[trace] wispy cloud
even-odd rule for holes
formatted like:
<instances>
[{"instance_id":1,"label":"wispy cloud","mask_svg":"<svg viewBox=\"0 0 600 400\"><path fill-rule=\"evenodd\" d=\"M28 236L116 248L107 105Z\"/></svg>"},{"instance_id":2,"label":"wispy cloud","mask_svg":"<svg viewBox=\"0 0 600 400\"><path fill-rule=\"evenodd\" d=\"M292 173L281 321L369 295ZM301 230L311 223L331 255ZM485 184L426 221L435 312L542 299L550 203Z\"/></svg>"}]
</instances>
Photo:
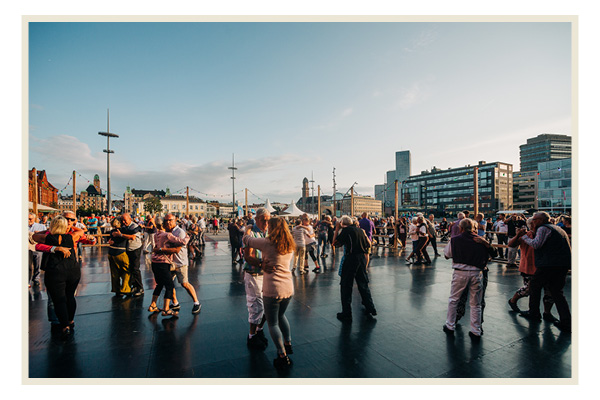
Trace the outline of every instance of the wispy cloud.
<instances>
[{"instance_id":1,"label":"wispy cloud","mask_svg":"<svg viewBox=\"0 0 600 400\"><path fill-rule=\"evenodd\" d=\"M435 30L425 30L421 31L410 39L408 45L402 49L406 52L412 53L426 47L432 43L436 40L438 35Z\"/></svg>"},{"instance_id":2,"label":"wispy cloud","mask_svg":"<svg viewBox=\"0 0 600 400\"><path fill-rule=\"evenodd\" d=\"M402 89L400 93L400 98L396 104L396 106L402 109L407 109L425 100L426 96L425 92L422 88L420 83L416 82L409 87Z\"/></svg>"},{"instance_id":3,"label":"wispy cloud","mask_svg":"<svg viewBox=\"0 0 600 400\"><path fill-rule=\"evenodd\" d=\"M337 126L344 120L354 113L354 107L349 107L344 109L336 114L326 123L319 125L313 127L313 129L318 130L328 130L333 128Z\"/></svg>"}]
</instances>

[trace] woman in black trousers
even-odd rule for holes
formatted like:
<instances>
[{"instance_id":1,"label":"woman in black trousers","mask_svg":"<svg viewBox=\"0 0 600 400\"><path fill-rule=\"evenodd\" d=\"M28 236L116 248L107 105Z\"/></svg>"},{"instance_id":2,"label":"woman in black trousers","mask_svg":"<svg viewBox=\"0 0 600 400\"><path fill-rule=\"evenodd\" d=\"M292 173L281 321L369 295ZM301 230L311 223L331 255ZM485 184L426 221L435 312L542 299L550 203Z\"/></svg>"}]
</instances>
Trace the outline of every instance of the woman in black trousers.
<instances>
[{"instance_id":1,"label":"woman in black trousers","mask_svg":"<svg viewBox=\"0 0 600 400\"><path fill-rule=\"evenodd\" d=\"M77 258L74 244L83 233L79 231L68 234L68 225L67 220L61 216L53 219L50 225L50 232L45 239L45 244L53 247L49 253L44 253L42 267L45 272L44 281L47 291L54 305L54 309L60 323L63 339L68 338L73 332L76 307L75 294L81 275L80 267ZM66 248L70 252L55 252L56 247Z\"/></svg>"}]
</instances>

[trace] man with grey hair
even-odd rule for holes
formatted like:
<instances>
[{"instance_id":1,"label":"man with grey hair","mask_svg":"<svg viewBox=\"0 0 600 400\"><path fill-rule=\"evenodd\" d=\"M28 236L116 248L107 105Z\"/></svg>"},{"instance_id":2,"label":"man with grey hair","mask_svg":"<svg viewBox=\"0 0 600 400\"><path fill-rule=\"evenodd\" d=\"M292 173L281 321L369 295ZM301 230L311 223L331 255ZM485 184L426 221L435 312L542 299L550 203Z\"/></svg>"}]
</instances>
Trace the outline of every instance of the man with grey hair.
<instances>
[{"instance_id":1,"label":"man with grey hair","mask_svg":"<svg viewBox=\"0 0 600 400\"><path fill-rule=\"evenodd\" d=\"M130 285L132 290L130 294L137 297L143 295L144 291L140 270L140 260L142 248L142 228L132 220L130 213L124 213L121 217L123 224L121 229L113 231L112 236L121 236L127 239L127 248L126 252L129 260Z\"/></svg>"},{"instance_id":2,"label":"man with grey hair","mask_svg":"<svg viewBox=\"0 0 600 400\"><path fill-rule=\"evenodd\" d=\"M532 230L536 231L533 238L525 236L526 230L522 228L517 231L517 237L534 249L535 264L536 270L530 282L529 310L521 312L521 316L536 322L541 320L540 307L541 290L546 284L550 291L560 317L560 321L554 323L560 330L571 333L571 315L569 307L563 292L568 272L571 267L571 245L568 237L564 230L557 226L549 223L550 217L547 212L536 212L531 220Z\"/></svg>"},{"instance_id":3,"label":"man with grey hair","mask_svg":"<svg viewBox=\"0 0 600 400\"><path fill-rule=\"evenodd\" d=\"M459 225L461 221L465 218L465 214L463 212L459 212L457 215L457 220L451 223L448 229L449 229L450 234L451 238L457 236L461 233Z\"/></svg>"},{"instance_id":4,"label":"man with grey hair","mask_svg":"<svg viewBox=\"0 0 600 400\"><path fill-rule=\"evenodd\" d=\"M262 256L260 251L256 249L245 246L243 247L245 263L243 268L246 296L246 300L249 316L248 320L250 325L247 341L248 347L263 350L267 347L268 341L264 334L263 329L266 319L264 312L264 306L262 294L263 279L262 264ZM245 234L255 238L262 238L266 237L268 222L270 219L270 213L265 207L260 207L256 211L255 223L246 227Z\"/></svg>"},{"instance_id":5,"label":"man with grey hair","mask_svg":"<svg viewBox=\"0 0 600 400\"><path fill-rule=\"evenodd\" d=\"M342 312L337 314L337 318L343 322L352 320L352 311L351 307L353 282L356 281L357 285L365 310L370 318L377 315L368 284L368 276L366 271L367 257L370 247L370 243L364 231L357 224L355 225L351 217L344 215L336 226L333 241L333 245L337 247L345 246L345 250L343 259L340 265L341 273L341 294Z\"/></svg>"},{"instance_id":6,"label":"man with grey hair","mask_svg":"<svg viewBox=\"0 0 600 400\"><path fill-rule=\"evenodd\" d=\"M450 243L444 248L444 254L447 259L452 258L453 273L446 321L442 328L449 336L454 334L456 323L457 305L462 294L465 290L469 290L470 296L470 329L469 336L475 340L480 339L482 333L481 324L481 302L483 294L483 270L487 265L490 255L494 255L496 251L489 243L476 234L476 222L465 217L459 224L460 234L451 238Z\"/></svg>"}]
</instances>

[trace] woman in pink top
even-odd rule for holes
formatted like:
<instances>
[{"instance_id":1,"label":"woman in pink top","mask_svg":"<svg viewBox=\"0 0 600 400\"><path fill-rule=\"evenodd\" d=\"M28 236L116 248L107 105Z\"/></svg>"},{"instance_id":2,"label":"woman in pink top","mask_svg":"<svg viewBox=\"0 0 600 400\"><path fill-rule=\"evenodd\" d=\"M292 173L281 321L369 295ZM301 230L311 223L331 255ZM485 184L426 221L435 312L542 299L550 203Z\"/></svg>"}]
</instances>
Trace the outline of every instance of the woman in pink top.
<instances>
[{"instance_id":1,"label":"woman in pink top","mask_svg":"<svg viewBox=\"0 0 600 400\"><path fill-rule=\"evenodd\" d=\"M265 238L254 238L248 235L243 236L244 245L260 250L262 254L264 312L268 323L270 335L277 348L278 356L274 361L274 366L281 371L290 367L292 363L288 355L293 353L291 342L290 325L284 314L294 293L292 274L289 267L295 248L295 243L287 223L283 218L272 217L268 222L269 237Z\"/></svg>"},{"instance_id":2,"label":"woman in pink top","mask_svg":"<svg viewBox=\"0 0 600 400\"><path fill-rule=\"evenodd\" d=\"M521 298L529 296L530 292L530 284L531 278L535 273L536 269L535 264L534 249L525 243L522 239L522 237L514 236L507 245L510 247L515 247L519 246L521 254L519 267L519 271L523 278L523 286L517 290L513 297L507 301L513 311L518 312L522 311L517 307L517 301ZM546 320L551 322L555 320L558 321L551 313L551 309L554 302L549 291L545 286L544 290L545 294L543 299L544 309L543 318ZM526 234L529 238L534 238L535 234L531 229L531 222L532 218L527 219L527 226L529 230Z\"/></svg>"},{"instance_id":3,"label":"woman in pink top","mask_svg":"<svg viewBox=\"0 0 600 400\"><path fill-rule=\"evenodd\" d=\"M178 253L186 243L186 241L175 236L171 233L164 230L164 225L160 218L156 218L157 231L154 238L155 244L151 258L151 264L156 284L148 311L154 314L161 311L157 305L157 300L161 293L163 288L165 288L164 303L164 307L162 311L162 316L177 316L178 312L174 310L170 309L170 304L173 299L174 287L174 283L170 271L172 262L173 254ZM164 223L168 221L174 221L175 217L171 214L167 214L165 218Z\"/></svg>"}]
</instances>

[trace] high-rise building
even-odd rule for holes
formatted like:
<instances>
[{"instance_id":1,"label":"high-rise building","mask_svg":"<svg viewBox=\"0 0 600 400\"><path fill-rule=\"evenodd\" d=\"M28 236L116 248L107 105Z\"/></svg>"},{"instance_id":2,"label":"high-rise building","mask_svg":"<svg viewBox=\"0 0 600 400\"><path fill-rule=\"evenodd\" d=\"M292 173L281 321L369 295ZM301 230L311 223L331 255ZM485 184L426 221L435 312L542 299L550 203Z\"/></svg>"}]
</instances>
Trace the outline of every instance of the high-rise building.
<instances>
[{"instance_id":1,"label":"high-rise building","mask_svg":"<svg viewBox=\"0 0 600 400\"><path fill-rule=\"evenodd\" d=\"M562 159L571 158L571 136L559 134L541 134L534 138L527 139L527 143L520 146L520 172L533 171L537 171L538 163Z\"/></svg>"},{"instance_id":2,"label":"high-rise building","mask_svg":"<svg viewBox=\"0 0 600 400\"><path fill-rule=\"evenodd\" d=\"M411 176L411 156L410 151L400 151L396 152L396 177L400 182L405 180Z\"/></svg>"},{"instance_id":3,"label":"high-rise building","mask_svg":"<svg viewBox=\"0 0 600 400\"><path fill-rule=\"evenodd\" d=\"M374 195L375 199L382 201L382 205L383 204L385 187L385 184L381 185L375 185L374 188Z\"/></svg>"},{"instance_id":4,"label":"high-rise building","mask_svg":"<svg viewBox=\"0 0 600 400\"><path fill-rule=\"evenodd\" d=\"M386 172L385 192L384 207L393 207L395 199L395 187L394 183L397 178L397 170L391 170Z\"/></svg>"}]
</instances>

